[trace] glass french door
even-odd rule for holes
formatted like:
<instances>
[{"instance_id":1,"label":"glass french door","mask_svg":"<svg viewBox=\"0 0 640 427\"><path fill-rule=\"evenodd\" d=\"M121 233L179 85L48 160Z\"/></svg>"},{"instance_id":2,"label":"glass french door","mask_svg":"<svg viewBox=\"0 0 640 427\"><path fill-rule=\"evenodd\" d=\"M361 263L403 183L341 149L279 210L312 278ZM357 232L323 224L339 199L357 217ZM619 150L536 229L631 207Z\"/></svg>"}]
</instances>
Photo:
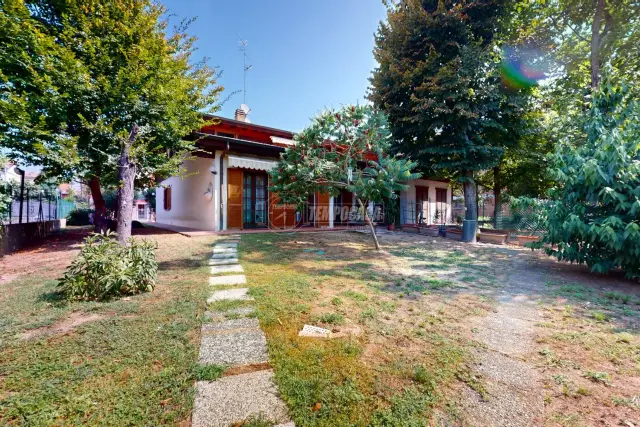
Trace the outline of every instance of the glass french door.
<instances>
[{"instance_id":1,"label":"glass french door","mask_svg":"<svg viewBox=\"0 0 640 427\"><path fill-rule=\"evenodd\" d=\"M267 184L268 179L266 174L249 172L245 170L243 176L243 228L253 228L266 227L268 215L267 207L268 203Z\"/></svg>"}]
</instances>

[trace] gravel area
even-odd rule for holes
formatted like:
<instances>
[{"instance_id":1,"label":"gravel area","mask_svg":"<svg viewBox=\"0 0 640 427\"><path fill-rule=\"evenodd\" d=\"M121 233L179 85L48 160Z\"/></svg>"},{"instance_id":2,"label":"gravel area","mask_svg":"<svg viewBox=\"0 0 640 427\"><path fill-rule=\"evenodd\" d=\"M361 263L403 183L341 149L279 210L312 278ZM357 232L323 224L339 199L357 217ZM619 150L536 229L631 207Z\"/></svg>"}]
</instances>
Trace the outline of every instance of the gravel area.
<instances>
[{"instance_id":1,"label":"gravel area","mask_svg":"<svg viewBox=\"0 0 640 427\"><path fill-rule=\"evenodd\" d=\"M240 318L238 319L234 319L226 320L221 322L207 323L203 324L201 328L203 332L216 331L223 331L243 329L250 329L259 330L259 322L257 318Z\"/></svg>"},{"instance_id":2,"label":"gravel area","mask_svg":"<svg viewBox=\"0 0 640 427\"><path fill-rule=\"evenodd\" d=\"M213 335L203 335L200 348L199 363L205 364L229 365L233 366L262 363L268 362L268 355L266 345L266 339L264 333L260 330L249 331L241 330L241 331L226 333L220 333Z\"/></svg>"},{"instance_id":3,"label":"gravel area","mask_svg":"<svg viewBox=\"0 0 640 427\"><path fill-rule=\"evenodd\" d=\"M476 364L474 369L483 376L487 397L483 400L478 393L468 388L464 389L463 401L466 417L474 425L488 425L498 427L538 426L542 424L544 407L543 400L544 392L540 374L525 358L534 351L535 323L541 319L535 301L535 296L544 284L541 277L531 277L519 270L517 261L515 267L510 273L507 285L496 298L498 302L496 310L481 321L476 339L487 346L485 350L480 349L476 351Z\"/></svg>"},{"instance_id":4,"label":"gravel area","mask_svg":"<svg viewBox=\"0 0 640 427\"><path fill-rule=\"evenodd\" d=\"M227 427L233 425L241 425L243 421L251 417L261 416L265 419L275 423L288 423L287 407L279 397L277 389L273 381L273 370L267 370L221 378L213 382L197 382L195 402L192 423L192 427Z\"/></svg>"},{"instance_id":5,"label":"gravel area","mask_svg":"<svg viewBox=\"0 0 640 427\"><path fill-rule=\"evenodd\" d=\"M216 301L225 300L243 300L252 301L253 297L249 296L247 293L249 289L247 288L240 288L236 289L232 289L217 291L212 294L207 300L207 303L211 303Z\"/></svg>"}]
</instances>

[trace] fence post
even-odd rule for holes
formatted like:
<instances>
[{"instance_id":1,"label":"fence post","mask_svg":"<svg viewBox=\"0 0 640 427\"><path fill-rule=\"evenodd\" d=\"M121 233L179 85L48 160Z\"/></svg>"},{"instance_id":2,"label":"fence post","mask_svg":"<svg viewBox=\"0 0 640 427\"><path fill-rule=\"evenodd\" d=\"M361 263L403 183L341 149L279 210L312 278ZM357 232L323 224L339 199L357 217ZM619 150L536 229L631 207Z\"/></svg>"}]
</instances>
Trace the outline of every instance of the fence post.
<instances>
[{"instance_id":1,"label":"fence post","mask_svg":"<svg viewBox=\"0 0 640 427\"><path fill-rule=\"evenodd\" d=\"M44 218L42 206L42 192L40 192L39 195L39 201L38 218L38 222L40 222L44 221Z\"/></svg>"},{"instance_id":2,"label":"fence post","mask_svg":"<svg viewBox=\"0 0 640 427\"><path fill-rule=\"evenodd\" d=\"M20 195L19 216L19 224L23 223L22 222L23 209L24 195L25 175L25 171L21 171L22 173L21 178Z\"/></svg>"},{"instance_id":3,"label":"fence post","mask_svg":"<svg viewBox=\"0 0 640 427\"><path fill-rule=\"evenodd\" d=\"M30 210L30 199L29 195L30 191L31 190L27 189L26 193L27 211L26 209L27 219L27 223L29 222Z\"/></svg>"}]
</instances>

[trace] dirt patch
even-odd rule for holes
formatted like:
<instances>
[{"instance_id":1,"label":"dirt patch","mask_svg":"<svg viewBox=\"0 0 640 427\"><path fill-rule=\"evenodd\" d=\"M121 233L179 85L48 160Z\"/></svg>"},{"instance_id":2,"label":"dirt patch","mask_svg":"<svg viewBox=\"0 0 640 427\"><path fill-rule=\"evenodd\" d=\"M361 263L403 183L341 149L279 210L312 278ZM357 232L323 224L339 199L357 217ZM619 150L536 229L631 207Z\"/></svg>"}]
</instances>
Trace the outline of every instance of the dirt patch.
<instances>
[{"instance_id":1,"label":"dirt patch","mask_svg":"<svg viewBox=\"0 0 640 427\"><path fill-rule=\"evenodd\" d=\"M58 321L52 325L40 328L28 330L20 335L20 340L28 340L44 336L65 334L71 331L81 325L99 320L105 318L106 316L102 314L92 314L81 312L74 312L64 319Z\"/></svg>"},{"instance_id":2,"label":"dirt patch","mask_svg":"<svg viewBox=\"0 0 640 427\"><path fill-rule=\"evenodd\" d=\"M252 364L234 367L225 370L223 375L224 377L237 375L249 373L271 369L272 369L271 365L268 362L264 363Z\"/></svg>"},{"instance_id":3,"label":"dirt patch","mask_svg":"<svg viewBox=\"0 0 640 427\"><path fill-rule=\"evenodd\" d=\"M4 256L0 261L0 285L8 283L25 275L42 275L48 277L61 275L75 257L80 250L82 241L92 230L87 227L70 227L62 232L54 235L49 238L39 246L26 249Z\"/></svg>"}]
</instances>

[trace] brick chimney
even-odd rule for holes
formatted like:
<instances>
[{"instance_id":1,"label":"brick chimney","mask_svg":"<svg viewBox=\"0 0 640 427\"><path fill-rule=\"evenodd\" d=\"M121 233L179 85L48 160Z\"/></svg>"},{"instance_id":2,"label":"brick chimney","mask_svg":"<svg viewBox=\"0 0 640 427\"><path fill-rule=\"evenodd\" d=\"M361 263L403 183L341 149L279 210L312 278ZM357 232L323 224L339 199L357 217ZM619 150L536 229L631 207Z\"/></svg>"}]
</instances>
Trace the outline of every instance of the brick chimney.
<instances>
[{"instance_id":1,"label":"brick chimney","mask_svg":"<svg viewBox=\"0 0 640 427\"><path fill-rule=\"evenodd\" d=\"M235 120L245 122L246 120L246 112L239 108L235 110Z\"/></svg>"}]
</instances>

